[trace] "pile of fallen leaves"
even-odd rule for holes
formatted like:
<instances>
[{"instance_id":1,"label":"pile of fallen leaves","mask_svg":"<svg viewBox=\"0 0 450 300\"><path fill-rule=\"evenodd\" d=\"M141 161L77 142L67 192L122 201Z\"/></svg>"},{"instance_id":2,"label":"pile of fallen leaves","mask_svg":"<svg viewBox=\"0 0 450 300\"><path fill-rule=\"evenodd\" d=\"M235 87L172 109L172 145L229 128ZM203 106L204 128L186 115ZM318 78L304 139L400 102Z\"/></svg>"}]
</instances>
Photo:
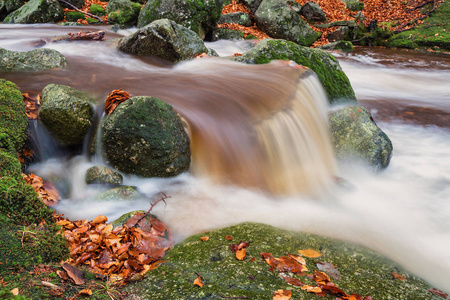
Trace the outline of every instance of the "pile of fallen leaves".
<instances>
[{"instance_id":1,"label":"pile of fallen leaves","mask_svg":"<svg viewBox=\"0 0 450 300\"><path fill-rule=\"evenodd\" d=\"M162 263L161 259L172 244L170 231L165 224L150 215L137 211L124 225L114 228L112 224L106 224L107 220L105 216L99 215L92 221L85 220L71 221L58 216L57 224L63 227L63 236L69 241L70 249L70 256L68 263L75 265L86 265L95 273L109 276L112 282L123 284L129 281L141 279L145 273L157 267Z\"/></svg>"},{"instance_id":2,"label":"pile of fallen leaves","mask_svg":"<svg viewBox=\"0 0 450 300\"><path fill-rule=\"evenodd\" d=\"M33 120L37 119L37 114L41 104L40 101L41 97L40 94L36 95L30 95L30 93L22 93L26 114L28 118L28 119Z\"/></svg>"},{"instance_id":3,"label":"pile of fallen leaves","mask_svg":"<svg viewBox=\"0 0 450 300\"><path fill-rule=\"evenodd\" d=\"M44 182L41 177L33 174L21 174L26 183L34 188L38 195L47 206L52 206L56 204L60 199L59 193L53 185L49 182Z\"/></svg>"},{"instance_id":4,"label":"pile of fallen leaves","mask_svg":"<svg viewBox=\"0 0 450 300\"><path fill-rule=\"evenodd\" d=\"M107 115L111 114L116 108L119 104L125 101L130 98L130 97L129 93L121 89L117 90L114 90L109 94L105 100L105 110L104 108L106 115Z\"/></svg>"}]
</instances>

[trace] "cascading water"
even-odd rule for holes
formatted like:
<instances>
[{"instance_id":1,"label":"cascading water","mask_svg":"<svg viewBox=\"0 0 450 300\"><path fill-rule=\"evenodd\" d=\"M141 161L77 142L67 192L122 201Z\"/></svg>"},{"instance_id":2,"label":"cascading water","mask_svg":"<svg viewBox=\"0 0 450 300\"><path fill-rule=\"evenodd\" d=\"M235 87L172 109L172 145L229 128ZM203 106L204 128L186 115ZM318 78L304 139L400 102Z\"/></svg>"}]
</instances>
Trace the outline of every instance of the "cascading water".
<instances>
[{"instance_id":1,"label":"cascading water","mask_svg":"<svg viewBox=\"0 0 450 300\"><path fill-rule=\"evenodd\" d=\"M449 169L450 137L448 128L424 127L421 122L406 124L396 115L379 122L393 107L408 105L440 108L441 117L450 111L448 102L450 65L449 57L425 55L409 52L372 50L339 56L340 62L351 81L360 103L370 106L379 126L388 134L394 145L394 155L388 168L380 174L372 174L359 166L335 169L333 161L322 160L319 168L315 163L306 174L325 173L310 183L314 190L328 185L327 179L335 174L346 179L353 186L348 190L330 186L327 193L321 197L282 194L292 191L291 184L285 183L286 178L299 182L293 160L290 155L277 156L273 154L293 147L293 141L316 139L316 144L327 135L318 127L312 138L305 136L296 123L298 116L304 126L309 123L308 93L316 100L321 91L309 86L307 94L299 89L314 84L311 76L299 79L306 71L273 65L241 67L233 63L209 63L198 61L173 66L157 65L117 52L113 43L105 41L46 45L61 52L68 58L66 69L34 72L4 74L0 76L18 84L22 91L40 91L49 83L63 84L95 93L101 101L114 89L122 88L133 95L152 95L168 102L190 123L195 157L192 172L170 179L125 177L124 184L137 186L147 198L130 202L93 203L90 190L71 187L77 194L77 200L63 199L56 209L72 219L92 219L100 213L112 220L130 210L147 209L153 196L162 191L171 196L166 205L157 205L152 211L171 227L178 241L194 233L246 221L261 222L288 229L306 231L350 241L367 246L391 258L438 288L449 292L450 264L450 223L450 186ZM12 50L30 50L38 32L45 37L61 35L74 29L50 25L13 25L1 24L0 29L0 46ZM67 182L81 182L83 173L94 162L60 157L32 167L38 175L49 174L46 178L58 180L69 189ZM242 51L242 43L208 43L223 56ZM319 105L315 112L320 120L326 114L326 106ZM254 187L260 186L282 193L277 195L262 192ZM274 140L289 137L285 146L275 146ZM106 29L106 39L121 36ZM264 179L266 169L278 169ZM298 90L302 95L299 101L293 101ZM324 145L315 148L328 153ZM305 153L309 149L289 149ZM279 181L286 185L279 189ZM213 182L204 177L218 179ZM270 130L283 128L282 132ZM284 169L294 173L280 172Z\"/></svg>"}]
</instances>

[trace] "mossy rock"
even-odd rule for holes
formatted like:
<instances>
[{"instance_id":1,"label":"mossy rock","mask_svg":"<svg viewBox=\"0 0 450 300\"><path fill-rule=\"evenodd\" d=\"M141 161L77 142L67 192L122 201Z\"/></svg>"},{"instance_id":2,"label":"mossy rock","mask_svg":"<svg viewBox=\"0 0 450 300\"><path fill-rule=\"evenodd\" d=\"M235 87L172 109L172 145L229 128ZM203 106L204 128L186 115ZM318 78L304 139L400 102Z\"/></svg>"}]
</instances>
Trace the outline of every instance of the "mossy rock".
<instances>
[{"instance_id":1,"label":"mossy rock","mask_svg":"<svg viewBox=\"0 0 450 300\"><path fill-rule=\"evenodd\" d=\"M173 62L192 59L196 55L209 52L201 39L191 30L168 19L160 19L140 29L134 33L121 39L118 45L119 50L128 53L143 56L155 56Z\"/></svg>"},{"instance_id":2,"label":"mossy rock","mask_svg":"<svg viewBox=\"0 0 450 300\"><path fill-rule=\"evenodd\" d=\"M16 51L11 51L1 48L0 49L0 72L32 71L50 69L61 68L66 65L66 60L64 56L56 50L45 48L36 49L29 51L22 52Z\"/></svg>"},{"instance_id":3,"label":"mossy rock","mask_svg":"<svg viewBox=\"0 0 450 300\"><path fill-rule=\"evenodd\" d=\"M242 31L229 29L223 28L219 28L215 30L214 29L212 36L212 41L217 41L222 39L231 40L243 40L244 38L244 34Z\"/></svg>"},{"instance_id":4,"label":"mossy rock","mask_svg":"<svg viewBox=\"0 0 450 300\"><path fill-rule=\"evenodd\" d=\"M18 180L22 178L21 173L21 165L16 153L11 153L2 149L0 149L0 177L10 177L14 178Z\"/></svg>"},{"instance_id":5,"label":"mossy rock","mask_svg":"<svg viewBox=\"0 0 450 300\"><path fill-rule=\"evenodd\" d=\"M66 17L67 21L71 22L75 22L79 19L85 20L85 14L84 14L80 12L74 11L70 11L66 13Z\"/></svg>"},{"instance_id":6,"label":"mossy rock","mask_svg":"<svg viewBox=\"0 0 450 300\"><path fill-rule=\"evenodd\" d=\"M316 285L308 276L299 277L291 274L279 274L275 269L272 273L269 265L261 258L260 252L271 252L275 258L289 254L297 254L299 249L313 249L322 253L322 257L314 258L305 257L308 274L313 274L317 269L315 262L327 262L337 266L341 279L330 278L340 289L349 294L354 293L364 296L369 295L374 299L399 299L432 300L442 299L427 290L432 287L422 280L410 274L391 261L369 250L347 243L310 234L287 231L262 224L245 223L199 234L190 237L178 244L165 255L163 264L157 268L148 272L144 280L132 283L125 287L126 291L136 295L142 299L174 299L216 299L229 298L272 299L273 292L280 289L291 290L293 299L314 299L318 297L289 284L280 275L296 277L307 285ZM230 244L235 243L239 244L240 241L249 242L245 259L241 261L237 260L234 253L230 249ZM392 271L407 277L406 281L392 279ZM193 284L198 275L202 276L204 286L200 288ZM210 240L202 241L201 236L208 236ZM337 297L327 296L324 299L334 299ZM232 242L226 239L227 235L232 237Z\"/></svg>"},{"instance_id":7,"label":"mossy rock","mask_svg":"<svg viewBox=\"0 0 450 300\"><path fill-rule=\"evenodd\" d=\"M450 1L446 0L440 4L438 8L435 12L431 13L430 17L426 18L423 23L412 30L402 32L391 37L388 42L388 47L395 47L412 49L423 48L439 51L450 51L450 23L448 17L450 14ZM431 7L426 8L431 10Z\"/></svg>"},{"instance_id":8,"label":"mossy rock","mask_svg":"<svg viewBox=\"0 0 450 300\"><path fill-rule=\"evenodd\" d=\"M22 0L0 0L0 22L3 21L6 16L10 13L18 9L23 5L24 5L24 1Z\"/></svg>"},{"instance_id":9,"label":"mossy rock","mask_svg":"<svg viewBox=\"0 0 450 300\"><path fill-rule=\"evenodd\" d=\"M345 52L353 52L353 44L349 41L335 41L337 42L332 42L319 47L320 49L327 50L341 50Z\"/></svg>"},{"instance_id":10,"label":"mossy rock","mask_svg":"<svg viewBox=\"0 0 450 300\"><path fill-rule=\"evenodd\" d=\"M14 153L14 154L22 148L27 138L27 132L28 120L26 116L23 101L23 96L15 84L4 79L0 79L0 148ZM1 60L1 53L0 55L0 62Z\"/></svg>"},{"instance_id":11,"label":"mossy rock","mask_svg":"<svg viewBox=\"0 0 450 300\"><path fill-rule=\"evenodd\" d=\"M95 200L98 201L129 201L136 200L142 197L141 193L138 191L136 187L132 186L118 186L120 187L113 188L101 193L97 195Z\"/></svg>"},{"instance_id":12,"label":"mossy rock","mask_svg":"<svg viewBox=\"0 0 450 300\"><path fill-rule=\"evenodd\" d=\"M121 174L105 166L97 165L90 168L86 171L85 180L87 184L100 184L115 185L119 185L123 183L123 178Z\"/></svg>"},{"instance_id":13,"label":"mossy rock","mask_svg":"<svg viewBox=\"0 0 450 300\"><path fill-rule=\"evenodd\" d=\"M354 160L363 162L372 166L376 171L387 167L392 156L393 147L392 143L388 137L375 123L367 109L359 106L347 106L342 108L338 108L330 112L329 120L332 136L332 140L337 157L343 161Z\"/></svg>"},{"instance_id":14,"label":"mossy rock","mask_svg":"<svg viewBox=\"0 0 450 300\"><path fill-rule=\"evenodd\" d=\"M60 144L65 146L72 145L79 145L83 143L84 138L93 122L94 114L94 106L95 100L91 95L85 92L74 89L68 86L53 84L49 84L43 89L42 94L41 107L38 114L38 117L49 131L57 140Z\"/></svg>"},{"instance_id":15,"label":"mossy rock","mask_svg":"<svg viewBox=\"0 0 450 300\"><path fill-rule=\"evenodd\" d=\"M233 60L253 64L263 64L268 63L273 60L293 60L298 64L308 67L316 73L324 88L330 103L345 102L356 102L356 98L349 80L336 59L330 54L323 50L304 47L285 40L278 40L266 39L260 42L253 48L242 55L242 56L230 58Z\"/></svg>"},{"instance_id":16,"label":"mossy rock","mask_svg":"<svg viewBox=\"0 0 450 300\"><path fill-rule=\"evenodd\" d=\"M141 5L128 0L112 0L108 2L106 7L106 11L109 21L114 23L132 26L137 24L137 19L140 11Z\"/></svg>"},{"instance_id":17,"label":"mossy rock","mask_svg":"<svg viewBox=\"0 0 450 300\"><path fill-rule=\"evenodd\" d=\"M251 18L249 14L242 12L236 12L234 13L222 14L218 20L218 24L227 23L232 23L244 26L251 26L252 24Z\"/></svg>"},{"instance_id":18,"label":"mossy rock","mask_svg":"<svg viewBox=\"0 0 450 300\"><path fill-rule=\"evenodd\" d=\"M314 2L307 2L301 7L300 14L303 16L309 21L316 22L326 22L327 20L326 16L322 9L321 9L320 5Z\"/></svg>"},{"instance_id":19,"label":"mossy rock","mask_svg":"<svg viewBox=\"0 0 450 300\"><path fill-rule=\"evenodd\" d=\"M112 114L106 116L102 124L102 144L107 162L116 169L125 174L133 174L144 177L169 177L177 175L187 170L190 162L190 154L189 139L183 127L180 117L175 113L170 105L155 97L138 96L129 99L118 106Z\"/></svg>"},{"instance_id":20,"label":"mossy rock","mask_svg":"<svg viewBox=\"0 0 450 300\"><path fill-rule=\"evenodd\" d=\"M11 13L4 19L3 23L11 23L30 24L37 23L48 23L61 21L64 17L64 11L57 0L31 0L27 2L27 3Z\"/></svg>"},{"instance_id":21,"label":"mossy rock","mask_svg":"<svg viewBox=\"0 0 450 300\"><path fill-rule=\"evenodd\" d=\"M97 4L92 4L90 7L90 13L99 16L104 16L106 13L105 9L101 6Z\"/></svg>"},{"instance_id":22,"label":"mossy rock","mask_svg":"<svg viewBox=\"0 0 450 300\"><path fill-rule=\"evenodd\" d=\"M352 11L360 11L364 9L364 3L358 0L346 0L342 1L345 3L346 8Z\"/></svg>"}]
</instances>

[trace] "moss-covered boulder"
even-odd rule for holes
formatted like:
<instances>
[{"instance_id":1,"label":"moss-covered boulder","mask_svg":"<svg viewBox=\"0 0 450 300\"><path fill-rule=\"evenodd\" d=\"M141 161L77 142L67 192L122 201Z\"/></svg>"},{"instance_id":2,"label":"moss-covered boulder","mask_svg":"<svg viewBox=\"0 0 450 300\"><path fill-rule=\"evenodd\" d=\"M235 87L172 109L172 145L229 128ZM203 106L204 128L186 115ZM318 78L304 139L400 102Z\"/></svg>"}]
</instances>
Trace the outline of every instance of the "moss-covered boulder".
<instances>
[{"instance_id":1,"label":"moss-covered boulder","mask_svg":"<svg viewBox=\"0 0 450 300\"><path fill-rule=\"evenodd\" d=\"M0 0L0 22L3 21L6 16L10 13L20 8L24 3L24 1L22 0Z\"/></svg>"},{"instance_id":2,"label":"moss-covered boulder","mask_svg":"<svg viewBox=\"0 0 450 300\"><path fill-rule=\"evenodd\" d=\"M21 179L22 178L21 173L21 165L16 153L12 153L4 150L5 149L0 149L0 177L9 177L17 179Z\"/></svg>"},{"instance_id":3,"label":"moss-covered boulder","mask_svg":"<svg viewBox=\"0 0 450 300\"><path fill-rule=\"evenodd\" d=\"M447 0L440 3L436 11L430 14L430 17L426 18L422 24L413 29L399 33L391 37L388 42L388 47L396 47L412 49L421 48L427 48L439 51L450 51L450 23L449 19L450 11L450 1ZM426 10L430 10L434 4L430 3L429 7L425 7Z\"/></svg>"},{"instance_id":4,"label":"moss-covered boulder","mask_svg":"<svg viewBox=\"0 0 450 300\"><path fill-rule=\"evenodd\" d=\"M106 10L101 6L97 4L92 4L89 9L90 13L99 16L104 16L106 14Z\"/></svg>"},{"instance_id":5,"label":"moss-covered boulder","mask_svg":"<svg viewBox=\"0 0 450 300\"><path fill-rule=\"evenodd\" d=\"M85 16L86 15L80 12L74 11L68 11L66 14L66 20L69 22L75 22L79 19L85 20Z\"/></svg>"},{"instance_id":6,"label":"moss-covered boulder","mask_svg":"<svg viewBox=\"0 0 450 300\"><path fill-rule=\"evenodd\" d=\"M315 32L299 15L289 8L285 1L281 0L263 0L257 11L255 13L255 21L259 29L263 31L273 38L283 39L291 41L304 46L310 46L321 36Z\"/></svg>"},{"instance_id":7,"label":"moss-covered boulder","mask_svg":"<svg viewBox=\"0 0 450 300\"><path fill-rule=\"evenodd\" d=\"M23 24L34 23L49 23L61 21L64 17L64 12L62 8L57 0L30 0L24 5L11 13L4 19L3 23L19 23Z\"/></svg>"},{"instance_id":8,"label":"moss-covered boulder","mask_svg":"<svg viewBox=\"0 0 450 300\"><path fill-rule=\"evenodd\" d=\"M318 76L324 88L330 103L356 101L355 95L348 78L340 66L339 62L330 54L323 50L304 47L285 40L278 40L266 39L260 42L253 48L242 55L242 56L230 58L237 61L254 64L261 64L268 63L273 60L292 60L299 64L307 67L314 71Z\"/></svg>"},{"instance_id":9,"label":"moss-covered boulder","mask_svg":"<svg viewBox=\"0 0 450 300\"><path fill-rule=\"evenodd\" d=\"M148 272L146 279L128 285L125 290L140 297L139 299L174 299L220 299L224 298L271 299L274 292L280 289L291 290L293 299L314 299L318 297L296 286L289 285L281 276L294 277L309 285L316 285L309 277L294 275L290 273L280 273L276 270L272 271L270 267L260 256L260 252L267 252L278 258L290 254L298 255L298 250L313 249L321 252L322 256L315 258L304 257L306 261L307 274L312 274L318 269L316 263L329 263L335 265L341 279L330 277L332 282L347 294L355 293L364 296L369 295L374 299L404 299L427 300L440 298L428 291L431 287L425 282L403 270L401 267L373 252L354 245L305 233L299 233L282 230L264 224L244 223L238 225L192 236L178 244L165 255L163 264L157 268ZM245 259L241 261L237 260L235 254L230 249L230 245L234 243L239 244L240 241L249 242ZM392 279L392 271L407 277L407 281L396 280ZM202 278L203 288L192 284L199 274ZM201 236L208 236L210 240L202 241ZM334 299L337 297L328 295L324 299ZM226 239L226 235L232 237L231 241Z\"/></svg>"},{"instance_id":10,"label":"moss-covered boulder","mask_svg":"<svg viewBox=\"0 0 450 300\"><path fill-rule=\"evenodd\" d=\"M119 42L118 47L122 52L143 56L155 56L173 62L191 59L196 55L209 52L201 39L191 30L168 19L162 19L153 22L143 28L128 36L123 38Z\"/></svg>"},{"instance_id":11,"label":"moss-covered boulder","mask_svg":"<svg viewBox=\"0 0 450 300\"><path fill-rule=\"evenodd\" d=\"M20 150L23 146L27 137L27 132L28 120L26 116L23 101L23 96L14 83L7 81L4 79L0 79L0 148L10 151L14 153Z\"/></svg>"},{"instance_id":12,"label":"moss-covered boulder","mask_svg":"<svg viewBox=\"0 0 450 300\"><path fill-rule=\"evenodd\" d=\"M375 123L367 109L359 106L345 106L347 107L337 108L330 113L329 119L332 136L332 140L335 150L337 158L344 161L353 160L360 161L368 164L376 170L379 170L387 167L391 159L393 148L392 143L388 137Z\"/></svg>"},{"instance_id":13,"label":"moss-covered boulder","mask_svg":"<svg viewBox=\"0 0 450 300\"><path fill-rule=\"evenodd\" d=\"M217 41L222 39L231 40L243 40L244 38L244 34L242 31L229 29L223 28L219 28L215 30L214 29L212 36L212 41Z\"/></svg>"},{"instance_id":14,"label":"moss-covered boulder","mask_svg":"<svg viewBox=\"0 0 450 300\"><path fill-rule=\"evenodd\" d=\"M102 124L102 144L106 161L116 169L126 174L133 174L144 177L169 177L177 175L187 170L190 163L190 154L189 139L183 127L180 117L175 113L170 105L155 97L138 96L121 103L112 114L106 116Z\"/></svg>"},{"instance_id":15,"label":"moss-covered boulder","mask_svg":"<svg viewBox=\"0 0 450 300\"><path fill-rule=\"evenodd\" d=\"M119 185L123 183L123 178L121 174L105 166L101 165L97 165L90 168L86 171L85 180L87 184L98 184L115 185Z\"/></svg>"},{"instance_id":16,"label":"moss-covered boulder","mask_svg":"<svg viewBox=\"0 0 450 300\"><path fill-rule=\"evenodd\" d=\"M319 22L326 22L327 20L326 15L318 4L314 2L306 2L302 7L300 11L300 14L305 17L308 21Z\"/></svg>"},{"instance_id":17,"label":"moss-covered boulder","mask_svg":"<svg viewBox=\"0 0 450 300\"><path fill-rule=\"evenodd\" d=\"M193 31L202 39L215 28L223 8L223 0L185 0L181 1L177 0L148 0L147 2L139 14L138 27L143 27L156 20L166 18L174 21L188 28Z\"/></svg>"},{"instance_id":18,"label":"moss-covered boulder","mask_svg":"<svg viewBox=\"0 0 450 300\"><path fill-rule=\"evenodd\" d=\"M131 26L137 24L137 21L141 7L141 4L137 3L127 0L112 0L108 2L106 8L106 12L108 17L108 21L119 24L127 25Z\"/></svg>"},{"instance_id":19,"label":"moss-covered boulder","mask_svg":"<svg viewBox=\"0 0 450 300\"><path fill-rule=\"evenodd\" d=\"M0 72L30 71L48 69L61 68L66 65L66 60L64 56L56 50L44 48L36 49L29 51L22 52L16 51L10 51L0 47Z\"/></svg>"},{"instance_id":20,"label":"moss-covered boulder","mask_svg":"<svg viewBox=\"0 0 450 300\"><path fill-rule=\"evenodd\" d=\"M235 13L222 14L218 20L218 24L228 23L230 24L232 23L244 26L251 26L252 24L251 18L249 14L242 12L233 12Z\"/></svg>"},{"instance_id":21,"label":"moss-covered boulder","mask_svg":"<svg viewBox=\"0 0 450 300\"><path fill-rule=\"evenodd\" d=\"M319 47L320 49L327 50L341 50L345 52L352 52L353 50L353 44L349 41L338 41L334 42L328 43Z\"/></svg>"},{"instance_id":22,"label":"moss-covered boulder","mask_svg":"<svg viewBox=\"0 0 450 300\"><path fill-rule=\"evenodd\" d=\"M341 1L345 3L346 8L352 11L360 11L364 9L364 3L358 0L343 0Z\"/></svg>"},{"instance_id":23,"label":"moss-covered boulder","mask_svg":"<svg viewBox=\"0 0 450 300\"><path fill-rule=\"evenodd\" d=\"M38 114L38 117L49 131L56 139L60 144L65 146L72 145L81 145L92 124L94 116L94 106L95 100L87 93L72 88L68 86L54 84L50 84L45 87L42 92L41 107Z\"/></svg>"},{"instance_id":24,"label":"moss-covered boulder","mask_svg":"<svg viewBox=\"0 0 450 300\"><path fill-rule=\"evenodd\" d=\"M108 190L97 195L95 198L96 201L129 201L136 200L142 197L142 194L138 191L136 187L132 186L120 186Z\"/></svg>"}]
</instances>

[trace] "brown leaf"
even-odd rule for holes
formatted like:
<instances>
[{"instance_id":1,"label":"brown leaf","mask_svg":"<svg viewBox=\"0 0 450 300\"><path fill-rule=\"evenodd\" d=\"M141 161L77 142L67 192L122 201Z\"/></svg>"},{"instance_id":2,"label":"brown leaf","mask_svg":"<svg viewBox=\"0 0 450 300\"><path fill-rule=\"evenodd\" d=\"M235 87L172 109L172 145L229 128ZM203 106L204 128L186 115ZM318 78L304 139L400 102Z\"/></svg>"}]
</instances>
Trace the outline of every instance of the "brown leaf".
<instances>
[{"instance_id":1,"label":"brown leaf","mask_svg":"<svg viewBox=\"0 0 450 300\"><path fill-rule=\"evenodd\" d=\"M298 250L299 253L303 256L310 258L316 258L322 256L322 253L319 252L315 250L311 249L306 249L304 250Z\"/></svg>"},{"instance_id":2,"label":"brown leaf","mask_svg":"<svg viewBox=\"0 0 450 300\"><path fill-rule=\"evenodd\" d=\"M121 89L117 90L114 90L109 94L105 100L105 112L107 115L112 113L116 108L118 105L130 98L130 95L126 92Z\"/></svg>"},{"instance_id":3,"label":"brown leaf","mask_svg":"<svg viewBox=\"0 0 450 300\"><path fill-rule=\"evenodd\" d=\"M199 238L203 241L205 241L209 240L209 237L208 236L206 236Z\"/></svg>"},{"instance_id":4,"label":"brown leaf","mask_svg":"<svg viewBox=\"0 0 450 300\"><path fill-rule=\"evenodd\" d=\"M399 280L406 281L407 279L403 276L394 272L392 272L392 277L397 280Z\"/></svg>"},{"instance_id":5,"label":"brown leaf","mask_svg":"<svg viewBox=\"0 0 450 300\"><path fill-rule=\"evenodd\" d=\"M201 277L199 274L198 277L194 280L193 284L198 286L201 287L203 286L203 281L202 283Z\"/></svg>"},{"instance_id":6,"label":"brown leaf","mask_svg":"<svg viewBox=\"0 0 450 300\"><path fill-rule=\"evenodd\" d=\"M102 215L98 215L91 223L93 225L94 225L106 222L107 221L107 217Z\"/></svg>"},{"instance_id":7,"label":"brown leaf","mask_svg":"<svg viewBox=\"0 0 450 300\"><path fill-rule=\"evenodd\" d=\"M320 262L316 263L316 265L319 270L324 272L335 279L340 280L341 280L341 276L340 273L333 264L326 262Z\"/></svg>"},{"instance_id":8,"label":"brown leaf","mask_svg":"<svg viewBox=\"0 0 450 300\"><path fill-rule=\"evenodd\" d=\"M278 290L274 292L272 298L274 300L287 300L291 299L292 295L292 292L288 290Z\"/></svg>"},{"instance_id":9,"label":"brown leaf","mask_svg":"<svg viewBox=\"0 0 450 300\"><path fill-rule=\"evenodd\" d=\"M448 294L443 292L444 291L439 290L435 288L431 289L429 289L429 293L430 291L431 293L441 297L445 299L448 297Z\"/></svg>"},{"instance_id":10,"label":"brown leaf","mask_svg":"<svg viewBox=\"0 0 450 300\"><path fill-rule=\"evenodd\" d=\"M226 234L225 239L231 241L233 238L231 236L227 235Z\"/></svg>"},{"instance_id":11,"label":"brown leaf","mask_svg":"<svg viewBox=\"0 0 450 300\"><path fill-rule=\"evenodd\" d=\"M67 273L69 277L73 280L76 285L80 285L85 283L83 272L67 263L63 263L62 266L62 267Z\"/></svg>"},{"instance_id":12,"label":"brown leaf","mask_svg":"<svg viewBox=\"0 0 450 300\"><path fill-rule=\"evenodd\" d=\"M79 294L80 295L88 295L88 296L92 295L92 291L89 289L84 289L80 291Z\"/></svg>"},{"instance_id":13,"label":"brown leaf","mask_svg":"<svg viewBox=\"0 0 450 300\"><path fill-rule=\"evenodd\" d=\"M308 292L317 294L322 293L322 289L320 287L316 286L305 285L301 287L302 290L306 290Z\"/></svg>"},{"instance_id":14,"label":"brown leaf","mask_svg":"<svg viewBox=\"0 0 450 300\"><path fill-rule=\"evenodd\" d=\"M57 270L56 273L60 278L64 280L68 280L69 276L68 278L68 275L66 271Z\"/></svg>"},{"instance_id":15,"label":"brown leaf","mask_svg":"<svg viewBox=\"0 0 450 300\"><path fill-rule=\"evenodd\" d=\"M246 242L241 241L239 244L232 244L231 243L230 248L232 252L238 252L236 251L240 250L244 248L246 248L251 244Z\"/></svg>"},{"instance_id":16,"label":"brown leaf","mask_svg":"<svg viewBox=\"0 0 450 300\"><path fill-rule=\"evenodd\" d=\"M303 282L298 279L295 278L282 276L283 279L289 284L296 286L303 286L304 284Z\"/></svg>"},{"instance_id":17,"label":"brown leaf","mask_svg":"<svg viewBox=\"0 0 450 300\"><path fill-rule=\"evenodd\" d=\"M315 271L313 276L313 280L318 283L325 284L331 281L329 276L323 272L316 270Z\"/></svg>"},{"instance_id":18,"label":"brown leaf","mask_svg":"<svg viewBox=\"0 0 450 300\"><path fill-rule=\"evenodd\" d=\"M19 289L17 288L15 288L10 291L14 296L20 295L19 294Z\"/></svg>"}]
</instances>

